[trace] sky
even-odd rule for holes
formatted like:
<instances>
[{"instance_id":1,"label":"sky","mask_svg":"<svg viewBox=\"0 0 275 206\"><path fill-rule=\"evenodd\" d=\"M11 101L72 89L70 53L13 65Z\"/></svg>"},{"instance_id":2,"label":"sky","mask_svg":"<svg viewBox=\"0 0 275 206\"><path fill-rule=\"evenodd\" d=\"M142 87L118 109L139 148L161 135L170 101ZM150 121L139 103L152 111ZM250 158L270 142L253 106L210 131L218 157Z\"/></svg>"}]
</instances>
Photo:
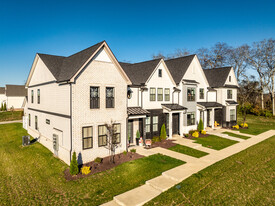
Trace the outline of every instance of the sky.
<instances>
[{"instance_id":1,"label":"sky","mask_svg":"<svg viewBox=\"0 0 275 206\"><path fill-rule=\"evenodd\" d=\"M232 46L237 46L275 37L275 1L270 0L252 1L241 0L215 1L193 1L189 0L179 1L164 1L160 0L156 1L131 0L123 1L82 1L58 0L54 1L48 0L22 1L0 0L0 86L7 84L24 84L27 78L36 53L42 53L65 56L70 55L93 45L105 39L119 61L138 62L151 59L153 54L161 53L170 54L179 48L185 48L191 51L195 51L202 47L210 47L219 42L225 42Z\"/></svg>"}]
</instances>

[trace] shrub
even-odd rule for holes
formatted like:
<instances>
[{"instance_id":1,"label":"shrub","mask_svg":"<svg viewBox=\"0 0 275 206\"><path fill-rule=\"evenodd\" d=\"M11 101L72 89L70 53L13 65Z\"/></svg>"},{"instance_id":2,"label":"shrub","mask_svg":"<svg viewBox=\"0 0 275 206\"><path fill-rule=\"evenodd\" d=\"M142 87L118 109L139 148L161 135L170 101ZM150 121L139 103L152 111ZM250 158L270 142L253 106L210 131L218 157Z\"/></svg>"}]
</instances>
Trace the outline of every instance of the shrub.
<instances>
[{"instance_id":1,"label":"shrub","mask_svg":"<svg viewBox=\"0 0 275 206\"><path fill-rule=\"evenodd\" d=\"M189 134L184 134L185 137L189 137Z\"/></svg>"},{"instance_id":2,"label":"shrub","mask_svg":"<svg viewBox=\"0 0 275 206\"><path fill-rule=\"evenodd\" d=\"M237 130L239 129L239 125L235 125L231 127L234 129L238 129Z\"/></svg>"},{"instance_id":3,"label":"shrub","mask_svg":"<svg viewBox=\"0 0 275 206\"><path fill-rule=\"evenodd\" d=\"M5 102L3 107L3 111L6 111L7 109L6 102Z\"/></svg>"},{"instance_id":4,"label":"shrub","mask_svg":"<svg viewBox=\"0 0 275 206\"><path fill-rule=\"evenodd\" d=\"M207 133L205 132L207 131L203 130L202 129L201 134L205 135Z\"/></svg>"},{"instance_id":5,"label":"shrub","mask_svg":"<svg viewBox=\"0 0 275 206\"><path fill-rule=\"evenodd\" d=\"M123 151L123 154L126 155L127 155L127 151Z\"/></svg>"},{"instance_id":6,"label":"shrub","mask_svg":"<svg viewBox=\"0 0 275 206\"><path fill-rule=\"evenodd\" d=\"M196 138L200 137L199 136L199 132L198 131L194 131L196 132L193 132L192 136Z\"/></svg>"},{"instance_id":7,"label":"shrub","mask_svg":"<svg viewBox=\"0 0 275 206\"><path fill-rule=\"evenodd\" d=\"M201 118L197 127L198 132L201 132L204 128L203 122Z\"/></svg>"},{"instance_id":8,"label":"shrub","mask_svg":"<svg viewBox=\"0 0 275 206\"><path fill-rule=\"evenodd\" d=\"M189 133L191 135L195 132L197 131L195 130L190 130Z\"/></svg>"},{"instance_id":9,"label":"shrub","mask_svg":"<svg viewBox=\"0 0 275 206\"><path fill-rule=\"evenodd\" d=\"M4 110L3 103L1 103L1 106L0 111L3 111Z\"/></svg>"},{"instance_id":10,"label":"shrub","mask_svg":"<svg viewBox=\"0 0 275 206\"><path fill-rule=\"evenodd\" d=\"M136 153L136 149L131 149L130 152L135 153Z\"/></svg>"},{"instance_id":11,"label":"shrub","mask_svg":"<svg viewBox=\"0 0 275 206\"><path fill-rule=\"evenodd\" d=\"M154 136L152 139L152 143L159 142L161 141L159 136Z\"/></svg>"},{"instance_id":12,"label":"shrub","mask_svg":"<svg viewBox=\"0 0 275 206\"><path fill-rule=\"evenodd\" d=\"M214 123L215 128L216 127L219 126L219 122L218 124L216 120Z\"/></svg>"},{"instance_id":13,"label":"shrub","mask_svg":"<svg viewBox=\"0 0 275 206\"><path fill-rule=\"evenodd\" d=\"M136 138L140 138L140 133L138 129L136 133Z\"/></svg>"},{"instance_id":14,"label":"shrub","mask_svg":"<svg viewBox=\"0 0 275 206\"><path fill-rule=\"evenodd\" d=\"M78 162L77 164L76 154L77 153L73 152L72 161L71 159L70 166L70 174L73 175L77 175L79 173Z\"/></svg>"},{"instance_id":15,"label":"shrub","mask_svg":"<svg viewBox=\"0 0 275 206\"><path fill-rule=\"evenodd\" d=\"M102 163L103 159L103 158L98 157L93 161L96 163Z\"/></svg>"},{"instance_id":16,"label":"shrub","mask_svg":"<svg viewBox=\"0 0 275 206\"><path fill-rule=\"evenodd\" d=\"M160 140L165 140L167 136L165 125L164 123L161 128Z\"/></svg>"},{"instance_id":17,"label":"shrub","mask_svg":"<svg viewBox=\"0 0 275 206\"><path fill-rule=\"evenodd\" d=\"M248 124L246 123L241 123L240 126L244 128L247 128L248 126Z\"/></svg>"},{"instance_id":18,"label":"shrub","mask_svg":"<svg viewBox=\"0 0 275 206\"><path fill-rule=\"evenodd\" d=\"M85 175L89 174L91 172L90 167L86 166L83 166L81 169L81 173Z\"/></svg>"}]
</instances>

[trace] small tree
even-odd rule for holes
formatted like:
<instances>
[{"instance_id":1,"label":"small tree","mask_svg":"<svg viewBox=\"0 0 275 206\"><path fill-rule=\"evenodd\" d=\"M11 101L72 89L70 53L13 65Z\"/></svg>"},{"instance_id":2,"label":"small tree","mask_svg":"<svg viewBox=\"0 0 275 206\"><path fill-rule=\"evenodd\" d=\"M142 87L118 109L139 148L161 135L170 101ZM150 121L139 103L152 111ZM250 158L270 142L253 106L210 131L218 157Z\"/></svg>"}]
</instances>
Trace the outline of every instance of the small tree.
<instances>
[{"instance_id":1,"label":"small tree","mask_svg":"<svg viewBox=\"0 0 275 206\"><path fill-rule=\"evenodd\" d=\"M138 138L140 138L140 133L138 129L136 133L136 138L140 139Z\"/></svg>"},{"instance_id":2,"label":"small tree","mask_svg":"<svg viewBox=\"0 0 275 206\"><path fill-rule=\"evenodd\" d=\"M4 110L3 103L1 103L1 106L0 111L3 111Z\"/></svg>"},{"instance_id":3,"label":"small tree","mask_svg":"<svg viewBox=\"0 0 275 206\"><path fill-rule=\"evenodd\" d=\"M160 140L165 140L167 136L165 125L164 123L161 128Z\"/></svg>"},{"instance_id":4,"label":"small tree","mask_svg":"<svg viewBox=\"0 0 275 206\"><path fill-rule=\"evenodd\" d=\"M203 122L201 118L197 127L198 132L200 132L201 134L201 132L204 128Z\"/></svg>"},{"instance_id":5,"label":"small tree","mask_svg":"<svg viewBox=\"0 0 275 206\"><path fill-rule=\"evenodd\" d=\"M3 111L7 111L7 109L6 102L5 102L3 107Z\"/></svg>"},{"instance_id":6,"label":"small tree","mask_svg":"<svg viewBox=\"0 0 275 206\"><path fill-rule=\"evenodd\" d=\"M107 136L106 143L107 143L106 147L109 151L110 157L109 161L112 163L115 163L115 153L116 149L120 143L120 139L118 139L118 137L120 138L120 129L118 129L118 124L116 124L113 122L110 123L112 124L108 124L106 123L105 125L107 129Z\"/></svg>"},{"instance_id":7,"label":"small tree","mask_svg":"<svg viewBox=\"0 0 275 206\"><path fill-rule=\"evenodd\" d=\"M70 174L73 175L77 175L79 172L79 170L77 161L76 156L76 152L73 152L72 161L71 159L70 166Z\"/></svg>"}]
</instances>

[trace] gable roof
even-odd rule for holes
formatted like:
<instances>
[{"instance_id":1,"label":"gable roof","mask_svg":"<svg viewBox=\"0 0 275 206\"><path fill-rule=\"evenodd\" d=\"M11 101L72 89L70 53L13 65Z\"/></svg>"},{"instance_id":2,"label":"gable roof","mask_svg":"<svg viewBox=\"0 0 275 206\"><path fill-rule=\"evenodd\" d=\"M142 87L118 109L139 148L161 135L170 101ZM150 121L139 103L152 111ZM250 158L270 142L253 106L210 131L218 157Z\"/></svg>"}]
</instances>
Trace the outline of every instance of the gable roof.
<instances>
[{"instance_id":1,"label":"gable roof","mask_svg":"<svg viewBox=\"0 0 275 206\"><path fill-rule=\"evenodd\" d=\"M6 85L6 96L20 96L24 97L27 96L27 90L24 85Z\"/></svg>"},{"instance_id":2,"label":"gable roof","mask_svg":"<svg viewBox=\"0 0 275 206\"><path fill-rule=\"evenodd\" d=\"M233 67L220 67L222 68L205 69L203 69L206 77L209 83L209 86L212 87L222 87L224 86L228 76L232 68Z\"/></svg>"},{"instance_id":3,"label":"gable roof","mask_svg":"<svg viewBox=\"0 0 275 206\"><path fill-rule=\"evenodd\" d=\"M101 46L105 41L96 44L90 47L72 55L67 57L62 56L58 56L38 53L39 56L51 72L58 82L70 80L89 59Z\"/></svg>"},{"instance_id":4,"label":"gable roof","mask_svg":"<svg viewBox=\"0 0 275 206\"><path fill-rule=\"evenodd\" d=\"M145 83L148 79L157 66L161 60L162 59L153 59L155 60L144 61L146 62L135 63L133 64L120 62L120 64L123 69L127 75L130 79L134 86L135 85L140 85L145 84Z\"/></svg>"},{"instance_id":5,"label":"gable roof","mask_svg":"<svg viewBox=\"0 0 275 206\"><path fill-rule=\"evenodd\" d=\"M5 94L5 87L0 87L0 94Z\"/></svg>"},{"instance_id":6,"label":"gable roof","mask_svg":"<svg viewBox=\"0 0 275 206\"><path fill-rule=\"evenodd\" d=\"M165 60L165 62L173 78L177 85L178 84L179 84L186 72L191 63L195 56L195 54L193 55L191 55L177 58Z\"/></svg>"}]
</instances>

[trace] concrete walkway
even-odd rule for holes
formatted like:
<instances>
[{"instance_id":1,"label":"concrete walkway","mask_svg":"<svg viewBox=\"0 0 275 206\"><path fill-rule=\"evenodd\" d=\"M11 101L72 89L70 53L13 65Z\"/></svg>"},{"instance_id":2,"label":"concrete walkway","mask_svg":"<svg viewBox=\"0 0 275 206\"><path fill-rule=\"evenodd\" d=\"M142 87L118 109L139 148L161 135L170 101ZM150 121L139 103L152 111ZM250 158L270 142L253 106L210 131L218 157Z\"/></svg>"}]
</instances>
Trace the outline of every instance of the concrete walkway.
<instances>
[{"instance_id":1,"label":"concrete walkway","mask_svg":"<svg viewBox=\"0 0 275 206\"><path fill-rule=\"evenodd\" d=\"M17 123L22 123L24 121L20 120L15 120L13 121L8 121L0 122L0 124L4 124Z\"/></svg>"},{"instance_id":2,"label":"concrete walkway","mask_svg":"<svg viewBox=\"0 0 275 206\"><path fill-rule=\"evenodd\" d=\"M170 151L168 152L163 149L155 148L148 150L141 148L137 148L137 152L146 156L157 153L161 153L184 161L188 163L169 170L162 173L162 175L153 179L146 181L146 184L141 186L119 195L115 196L113 200L102 205L109 206L114 206L123 205L127 206L142 205L151 200L170 188L177 184L181 182L185 179L205 168L219 161L237 153L266 139L267 139L275 134L275 130L270 130L268 131L256 136L251 136L251 138L228 147L218 151L206 148L210 154L200 158L191 158L191 159L184 157L187 156L177 152L176 158L174 152ZM192 143L187 143L186 147L187 146L195 144L190 141ZM182 142L181 140L177 140L178 142ZM198 149L198 147L194 147L192 148Z\"/></svg>"}]
</instances>

